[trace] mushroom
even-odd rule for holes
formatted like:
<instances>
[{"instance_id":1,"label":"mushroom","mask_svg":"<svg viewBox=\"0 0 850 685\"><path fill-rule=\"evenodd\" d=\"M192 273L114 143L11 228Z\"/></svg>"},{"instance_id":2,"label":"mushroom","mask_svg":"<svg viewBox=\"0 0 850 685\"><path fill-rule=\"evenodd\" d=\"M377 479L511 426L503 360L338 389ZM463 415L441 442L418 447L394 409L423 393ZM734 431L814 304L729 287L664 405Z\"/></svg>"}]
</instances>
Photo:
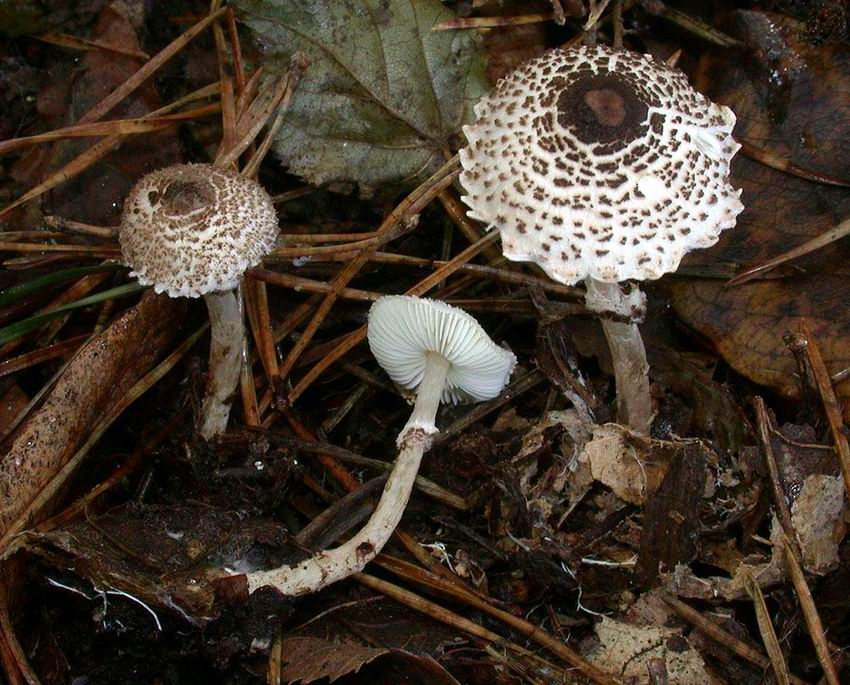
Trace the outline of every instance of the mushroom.
<instances>
[{"instance_id":1,"label":"mushroom","mask_svg":"<svg viewBox=\"0 0 850 685\"><path fill-rule=\"evenodd\" d=\"M210 379L202 407L201 436L208 439L225 432L232 398L240 375L244 332L242 312L235 291L245 271L258 263L272 248L279 231L275 208L269 195L258 183L244 176L206 164L179 164L152 172L138 181L125 201L119 235L123 261L142 285L152 285L157 294L164 292L173 297L205 297L211 322Z\"/></svg>"},{"instance_id":2,"label":"mushroom","mask_svg":"<svg viewBox=\"0 0 850 685\"><path fill-rule=\"evenodd\" d=\"M416 400L410 417L397 438L399 451L381 497L370 519L357 534L339 547L321 552L296 565L247 573L248 592L253 592L263 586L272 586L285 595L298 595L316 591L361 570L380 552L399 523L409 498L424 452L428 450L437 431L435 420L440 403L464 400L483 401L497 396L508 381L516 362L513 353L496 345L474 318L462 310L438 301L406 296L385 296L375 302L369 313L368 336L369 345L378 362L395 382L416 392Z\"/></svg>"},{"instance_id":3,"label":"mushroom","mask_svg":"<svg viewBox=\"0 0 850 685\"><path fill-rule=\"evenodd\" d=\"M569 285L585 280L587 308L600 314L614 365L620 419L640 433L648 433L653 417L645 349L637 326L645 311L645 299L636 286L626 293L618 286L621 281L656 279L676 269L688 251L713 245L722 230L733 227L743 206L729 180L730 160L740 147L731 136L736 117L729 108L715 104L691 87L683 73L646 55L599 46L555 50L532 60L500 81L494 91L475 105L476 123L463 128L469 144L459 153L463 169L460 178L470 216L500 230L504 255L511 260L535 262L553 279Z\"/></svg>"}]
</instances>

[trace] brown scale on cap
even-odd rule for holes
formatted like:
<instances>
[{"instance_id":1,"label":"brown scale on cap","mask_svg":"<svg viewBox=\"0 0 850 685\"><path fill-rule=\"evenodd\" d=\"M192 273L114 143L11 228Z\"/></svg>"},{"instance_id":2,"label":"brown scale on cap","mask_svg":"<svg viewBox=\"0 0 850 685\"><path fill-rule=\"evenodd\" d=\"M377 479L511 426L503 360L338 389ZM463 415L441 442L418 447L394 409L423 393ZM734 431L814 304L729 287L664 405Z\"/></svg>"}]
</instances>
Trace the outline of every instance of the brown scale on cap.
<instances>
[{"instance_id":1,"label":"brown scale on cap","mask_svg":"<svg viewBox=\"0 0 850 685\"><path fill-rule=\"evenodd\" d=\"M206 164L186 164L164 168L147 175L137 182L125 201L119 238L125 262L142 285L153 285L156 292L166 292L173 297L185 296L194 297L235 288L244 272L258 263L272 248L279 231L276 213L271 198L258 183L241 175Z\"/></svg>"},{"instance_id":2,"label":"brown scale on cap","mask_svg":"<svg viewBox=\"0 0 850 685\"><path fill-rule=\"evenodd\" d=\"M692 249L714 245L721 230L732 227L743 207L728 180L730 160L740 147L731 136L736 116L726 107L715 104L689 86L684 74L646 55L599 46L552 51L524 65L500 82L494 91L476 105L477 123L464 129L469 145L460 152L465 203L470 207L469 215L500 230L505 255L512 260L537 262L553 279L571 284L589 276L606 282L652 279L676 269L683 255Z\"/></svg>"}]
</instances>

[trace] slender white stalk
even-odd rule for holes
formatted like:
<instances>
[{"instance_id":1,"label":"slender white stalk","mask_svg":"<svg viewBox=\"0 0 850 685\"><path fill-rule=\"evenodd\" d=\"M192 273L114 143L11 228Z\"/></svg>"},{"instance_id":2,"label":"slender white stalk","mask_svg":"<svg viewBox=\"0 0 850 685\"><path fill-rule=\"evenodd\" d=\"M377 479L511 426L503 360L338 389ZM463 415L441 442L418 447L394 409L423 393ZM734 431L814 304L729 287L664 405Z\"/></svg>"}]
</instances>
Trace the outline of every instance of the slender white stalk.
<instances>
[{"instance_id":1,"label":"slender white stalk","mask_svg":"<svg viewBox=\"0 0 850 685\"><path fill-rule=\"evenodd\" d=\"M637 324L616 322L605 318L600 318L610 351L614 369L619 420L636 432L645 435L649 434L653 417L653 413L649 385L649 369L644 344ZM587 291L586 300L588 308L597 312L612 312L622 316L631 316L630 309L640 301L634 292L631 297L624 294L618 283L607 283L588 277L585 281Z\"/></svg>"},{"instance_id":2,"label":"slender white stalk","mask_svg":"<svg viewBox=\"0 0 850 685\"><path fill-rule=\"evenodd\" d=\"M261 587L272 586L284 595L300 595L317 591L362 570L383 548L400 521L410 496L423 454L430 446L432 433L437 432L434 423L450 363L440 355L429 354L423 379L417 390L417 399L410 419L399 435L400 450L379 502L370 519L357 534L339 547L323 551L296 565L255 572L247 574L248 592L252 593Z\"/></svg>"},{"instance_id":3,"label":"slender white stalk","mask_svg":"<svg viewBox=\"0 0 850 685\"><path fill-rule=\"evenodd\" d=\"M202 425L200 431L203 438L208 440L225 432L228 420L232 398L239 380L242 361L242 348L244 332L242 315L235 290L206 294L205 299L208 308L211 325L211 338L209 362L210 379L202 405Z\"/></svg>"},{"instance_id":4,"label":"slender white stalk","mask_svg":"<svg viewBox=\"0 0 850 685\"><path fill-rule=\"evenodd\" d=\"M423 378L416 390L417 398L412 412L405 426L400 433L397 442L401 446L409 434L413 434L414 429L419 429L429 435L438 432L435 421L450 364L448 360L438 353L428 352L426 356L426 365Z\"/></svg>"}]
</instances>

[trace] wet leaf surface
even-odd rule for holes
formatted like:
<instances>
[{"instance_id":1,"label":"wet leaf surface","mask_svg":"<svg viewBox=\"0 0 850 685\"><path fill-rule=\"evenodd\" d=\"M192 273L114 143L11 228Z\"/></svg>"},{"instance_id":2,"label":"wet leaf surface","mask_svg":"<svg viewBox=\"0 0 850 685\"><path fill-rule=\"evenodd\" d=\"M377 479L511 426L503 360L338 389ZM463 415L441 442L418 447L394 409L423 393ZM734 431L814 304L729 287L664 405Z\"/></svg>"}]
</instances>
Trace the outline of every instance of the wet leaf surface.
<instances>
[{"instance_id":1,"label":"wet leaf surface","mask_svg":"<svg viewBox=\"0 0 850 685\"><path fill-rule=\"evenodd\" d=\"M483 61L472 35L464 32L430 32L435 24L452 15L436 0L405 0L389 3L372 0L311 0L297 4L281 0L241 0L236 4L266 53L266 67L285 70L294 51L303 51L311 61L276 141L275 150L289 170L317 185L339 182L357 182L366 191L423 177L438 167L463 124L470 121L473 103L487 90Z\"/></svg>"},{"instance_id":2,"label":"wet leaf surface","mask_svg":"<svg viewBox=\"0 0 850 685\"><path fill-rule=\"evenodd\" d=\"M850 179L850 161L845 153L850 131L850 51L846 45L812 45L806 41L802 24L778 15L739 11L728 20L728 30L748 44L749 59L718 51L702 58L697 85L719 101L732 107L738 118L735 134L742 139L769 149L810 170ZM809 318L831 374L850 366L850 323L843 314L850 292L847 276L845 246L843 240L792 263L800 272L786 279L759 281L725 289L722 280L675 279L672 283L673 305L685 321L713 341L726 360L739 372L790 397L800 397L794 360L783 340L784 334L797 331L799 318ZM850 214L850 194L847 190L801 179L738 155L733 165L733 184L743 188L744 211L734 229L724 233L716 247L692 254L690 264L710 265L714 262L730 262L745 266L755 265L799 245L837 224ZM841 398L850 397L850 383L840 383L835 390Z\"/></svg>"},{"instance_id":3,"label":"wet leaf surface","mask_svg":"<svg viewBox=\"0 0 850 685\"><path fill-rule=\"evenodd\" d=\"M47 395L43 403L19 428L10 438L10 448L0 459L0 529L5 533L18 517L79 448L99 421L128 389L145 374L162 355L176 330L183 308L179 303L164 296L155 296L151 293L101 334L96 336L77 353L61 377Z\"/></svg>"},{"instance_id":4,"label":"wet leaf surface","mask_svg":"<svg viewBox=\"0 0 850 685\"><path fill-rule=\"evenodd\" d=\"M334 682L351 673L357 673L371 664L373 668L372 682L391 683L392 671L398 669L399 674L403 673L406 681L411 683L456 685L457 681L431 659L419 657L403 650L368 647L351 642L338 642L309 637L291 637L282 639L280 649L286 664L281 671L281 677L287 682L311 683L324 678Z\"/></svg>"}]
</instances>

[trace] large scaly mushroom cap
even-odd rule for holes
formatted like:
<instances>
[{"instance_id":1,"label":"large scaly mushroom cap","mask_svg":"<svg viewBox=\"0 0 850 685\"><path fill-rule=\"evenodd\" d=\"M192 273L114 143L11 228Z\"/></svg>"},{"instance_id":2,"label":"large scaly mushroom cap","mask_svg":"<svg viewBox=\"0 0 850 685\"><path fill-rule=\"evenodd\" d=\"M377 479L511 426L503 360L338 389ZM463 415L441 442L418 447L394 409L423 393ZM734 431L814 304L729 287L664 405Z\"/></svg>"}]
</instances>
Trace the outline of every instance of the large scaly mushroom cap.
<instances>
[{"instance_id":1,"label":"large scaly mushroom cap","mask_svg":"<svg viewBox=\"0 0 850 685\"><path fill-rule=\"evenodd\" d=\"M368 340L372 353L393 381L408 389L416 389L423 380L428 354L440 354L451 364L442 394L442 402L456 402L460 400L484 401L496 397L507 383L516 363L516 358L513 353L496 345L474 317L460 309L439 301L399 295L382 297L374 303L369 313Z\"/></svg>"},{"instance_id":2,"label":"large scaly mushroom cap","mask_svg":"<svg viewBox=\"0 0 850 685\"><path fill-rule=\"evenodd\" d=\"M206 164L173 165L153 172L138 180L125 201L119 236L124 262L142 285L154 285L155 292L166 292L173 297L198 297L207 293L234 289L247 269L257 264L272 248L279 231L275 208L269 195L258 183L241 175Z\"/></svg>"},{"instance_id":3,"label":"large scaly mushroom cap","mask_svg":"<svg viewBox=\"0 0 850 685\"><path fill-rule=\"evenodd\" d=\"M467 193L462 199L471 209L468 215L500 230L505 256L512 260L536 262L554 279L570 285L589 276L607 282L654 279L677 268L685 252L714 244L722 230L733 226L743 206L728 179L730 160L740 147L731 136L736 117L730 109L713 103L689 85L684 74L646 55L599 46L553 50L529 62L499 82L495 90L475 106L476 124L463 128L469 143L459 154L464 169L459 179Z\"/></svg>"}]
</instances>

